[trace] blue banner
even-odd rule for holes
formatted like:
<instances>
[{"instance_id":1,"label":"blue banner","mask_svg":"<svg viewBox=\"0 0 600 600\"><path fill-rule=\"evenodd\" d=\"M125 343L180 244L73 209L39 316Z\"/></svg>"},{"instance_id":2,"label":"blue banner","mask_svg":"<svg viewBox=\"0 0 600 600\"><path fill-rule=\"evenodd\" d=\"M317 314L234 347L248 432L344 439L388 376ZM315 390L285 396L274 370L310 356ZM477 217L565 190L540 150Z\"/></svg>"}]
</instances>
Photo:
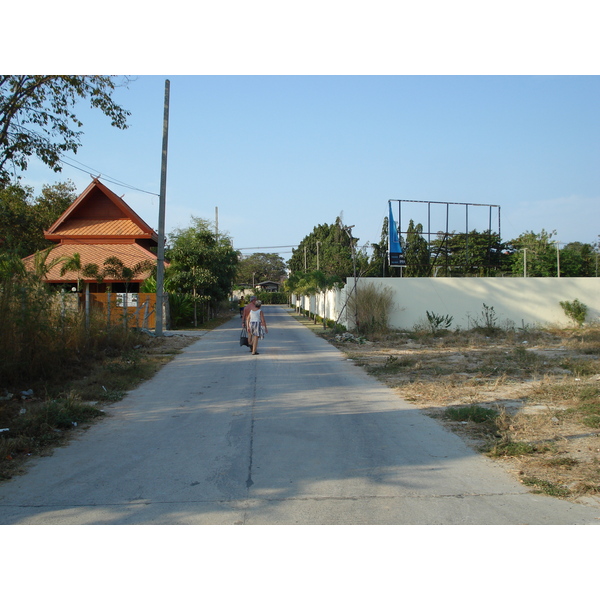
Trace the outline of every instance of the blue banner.
<instances>
[{"instance_id":1,"label":"blue banner","mask_svg":"<svg viewBox=\"0 0 600 600\"><path fill-rule=\"evenodd\" d=\"M400 242L398 232L393 215L391 202L388 202L389 206L388 238L389 241L388 246L389 262L390 266L405 266L406 264L405 257Z\"/></svg>"}]
</instances>

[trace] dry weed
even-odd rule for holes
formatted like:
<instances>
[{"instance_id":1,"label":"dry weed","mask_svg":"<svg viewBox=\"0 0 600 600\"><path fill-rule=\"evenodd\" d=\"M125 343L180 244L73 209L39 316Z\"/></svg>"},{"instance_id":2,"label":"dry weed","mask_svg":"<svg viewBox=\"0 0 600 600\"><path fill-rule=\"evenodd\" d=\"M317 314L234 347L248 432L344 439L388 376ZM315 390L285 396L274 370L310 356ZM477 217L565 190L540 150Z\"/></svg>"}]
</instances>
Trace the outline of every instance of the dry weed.
<instances>
[{"instance_id":1,"label":"dry weed","mask_svg":"<svg viewBox=\"0 0 600 600\"><path fill-rule=\"evenodd\" d=\"M397 391L399 395L464 438L467 443L499 460L517 477L537 492L573 500L600 495L600 327L587 327L582 330L497 331L491 336L476 332L446 332L435 337L423 327L412 332L379 333L372 343L352 348L353 358L369 372ZM476 407L495 410L498 414L493 422L453 421L448 418L448 407ZM336 343L341 350L347 350L343 343Z\"/></svg>"}]
</instances>

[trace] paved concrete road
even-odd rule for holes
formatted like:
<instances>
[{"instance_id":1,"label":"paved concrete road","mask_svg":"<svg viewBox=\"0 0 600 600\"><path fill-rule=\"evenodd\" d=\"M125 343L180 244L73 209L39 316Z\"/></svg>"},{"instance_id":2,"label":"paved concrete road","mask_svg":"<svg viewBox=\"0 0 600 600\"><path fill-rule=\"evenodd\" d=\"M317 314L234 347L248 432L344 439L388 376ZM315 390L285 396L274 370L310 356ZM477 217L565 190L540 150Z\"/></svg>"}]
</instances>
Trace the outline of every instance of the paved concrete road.
<instances>
[{"instance_id":1,"label":"paved concrete road","mask_svg":"<svg viewBox=\"0 0 600 600\"><path fill-rule=\"evenodd\" d=\"M155 376L110 409L111 416L82 434L68 446L57 449L51 457L37 459L27 474L0 485L0 524L599 524L600 510L530 493L491 461L473 452L459 439L397 397L337 351L292 319L283 308L265 307L270 333L261 343L257 357L238 344L240 320L236 318L198 340Z\"/></svg>"}]
</instances>

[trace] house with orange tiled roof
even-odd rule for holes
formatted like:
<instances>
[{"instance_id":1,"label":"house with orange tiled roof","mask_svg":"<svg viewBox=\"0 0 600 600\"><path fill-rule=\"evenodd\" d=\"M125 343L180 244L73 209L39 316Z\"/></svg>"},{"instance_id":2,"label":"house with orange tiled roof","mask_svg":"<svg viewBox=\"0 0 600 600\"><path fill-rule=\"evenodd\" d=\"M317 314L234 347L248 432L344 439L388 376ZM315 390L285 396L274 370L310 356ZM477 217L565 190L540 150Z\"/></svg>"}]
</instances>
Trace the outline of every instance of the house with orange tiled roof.
<instances>
[{"instance_id":1,"label":"house with orange tiled roof","mask_svg":"<svg viewBox=\"0 0 600 600\"><path fill-rule=\"evenodd\" d=\"M50 265L58 258L71 258L75 255L79 255L81 267L91 264L97 266L101 272L107 259L115 256L126 267L133 270L136 266L150 261L155 264L157 259L153 250L158 244L158 234L146 223L118 196L96 178L92 182L51 227L43 233L46 239L56 242L45 262ZM60 272L65 262L58 262L49 271L44 278L46 282L64 288L76 287L79 280L83 281L89 292L101 293L109 290L113 292L138 292L140 284L151 275L151 269L146 269L137 274L129 281L106 274L101 282L92 277L84 277L81 272L72 271ZM26 267L32 268L35 256L30 256L24 259Z\"/></svg>"}]
</instances>

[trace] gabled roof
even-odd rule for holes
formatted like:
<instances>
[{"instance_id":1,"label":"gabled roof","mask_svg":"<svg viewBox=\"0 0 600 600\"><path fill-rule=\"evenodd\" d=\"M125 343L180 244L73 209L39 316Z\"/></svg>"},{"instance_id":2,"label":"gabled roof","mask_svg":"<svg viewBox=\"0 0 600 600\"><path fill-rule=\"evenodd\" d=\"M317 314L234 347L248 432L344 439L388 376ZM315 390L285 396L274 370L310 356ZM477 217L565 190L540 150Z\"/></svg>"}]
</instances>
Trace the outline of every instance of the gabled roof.
<instances>
[{"instance_id":1,"label":"gabled roof","mask_svg":"<svg viewBox=\"0 0 600 600\"><path fill-rule=\"evenodd\" d=\"M54 259L65 258L70 258L77 252L80 256L80 262L82 267L90 263L102 268L107 258L115 256L121 260L125 267L131 268L144 261L156 262L156 256L137 244L59 244L52 249L46 259L46 264L51 264ZM80 274L70 270L63 275L59 274L63 263L55 264L43 278L49 283L60 283L76 281ZM35 260L35 254L22 259L27 268L32 268ZM143 281L151 275L151 269L136 276L132 281ZM121 280L108 277L103 282L108 283ZM95 282L95 278L81 278L85 281Z\"/></svg>"},{"instance_id":2,"label":"gabled roof","mask_svg":"<svg viewBox=\"0 0 600 600\"><path fill-rule=\"evenodd\" d=\"M95 177L90 184L74 202L48 230L44 232L45 238L50 240L104 238L150 239L158 242L157 233L119 197Z\"/></svg>"}]
</instances>

